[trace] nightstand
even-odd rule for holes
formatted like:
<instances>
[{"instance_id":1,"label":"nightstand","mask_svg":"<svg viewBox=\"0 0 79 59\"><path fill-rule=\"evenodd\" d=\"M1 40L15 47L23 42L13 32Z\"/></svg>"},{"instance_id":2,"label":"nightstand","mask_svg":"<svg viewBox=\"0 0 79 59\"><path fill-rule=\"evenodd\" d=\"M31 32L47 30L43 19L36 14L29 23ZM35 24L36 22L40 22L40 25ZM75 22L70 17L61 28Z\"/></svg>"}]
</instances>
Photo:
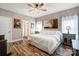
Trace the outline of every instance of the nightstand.
<instances>
[{"instance_id":1,"label":"nightstand","mask_svg":"<svg viewBox=\"0 0 79 59\"><path fill-rule=\"evenodd\" d=\"M76 39L76 35L74 34L67 34L63 33L63 44L70 46L72 45L72 39Z\"/></svg>"}]
</instances>

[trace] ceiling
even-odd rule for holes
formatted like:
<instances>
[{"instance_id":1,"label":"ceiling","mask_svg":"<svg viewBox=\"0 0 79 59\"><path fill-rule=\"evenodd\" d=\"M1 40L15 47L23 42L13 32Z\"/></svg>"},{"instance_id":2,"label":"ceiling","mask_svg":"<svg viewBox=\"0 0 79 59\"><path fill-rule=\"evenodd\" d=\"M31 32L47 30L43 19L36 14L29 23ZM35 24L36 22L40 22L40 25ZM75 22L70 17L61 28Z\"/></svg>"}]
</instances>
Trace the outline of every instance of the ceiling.
<instances>
[{"instance_id":1,"label":"ceiling","mask_svg":"<svg viewBox=\"0 0 79 59\"><path fill-rule=\"evenodd\" d=\"M4 9L18 13L32 17L36 18L39 17L53 13L57 12L68 9L79 6L79 4L77 3L45 3L45 6L42 8L48 10L46 11L36 10L30 11L30 9L27 5L27 3L0 3L0 8Z\"/></svg>"}]
</instances>

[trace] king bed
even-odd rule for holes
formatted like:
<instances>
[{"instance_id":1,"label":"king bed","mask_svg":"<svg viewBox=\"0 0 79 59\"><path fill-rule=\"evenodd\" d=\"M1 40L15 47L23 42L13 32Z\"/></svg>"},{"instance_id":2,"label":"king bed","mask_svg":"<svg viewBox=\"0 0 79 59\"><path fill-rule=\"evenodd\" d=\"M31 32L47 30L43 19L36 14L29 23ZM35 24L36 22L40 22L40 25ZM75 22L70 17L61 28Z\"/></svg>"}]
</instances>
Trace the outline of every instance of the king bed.
<instances>
[{"instance_id":1,"label":"king bed","mask_svg":"<svg viewBox=\"0 0 79 59\"><path fill-rule=\"evenodd\" d=\"M49 54L53 54L53 53L60 44L62 41L62 33L59 31L42 31L41 33L37 34L33 34L29 35L29 42L30 44L35 46L36 47L48 53Z\"/></svg>"}]
</instances>

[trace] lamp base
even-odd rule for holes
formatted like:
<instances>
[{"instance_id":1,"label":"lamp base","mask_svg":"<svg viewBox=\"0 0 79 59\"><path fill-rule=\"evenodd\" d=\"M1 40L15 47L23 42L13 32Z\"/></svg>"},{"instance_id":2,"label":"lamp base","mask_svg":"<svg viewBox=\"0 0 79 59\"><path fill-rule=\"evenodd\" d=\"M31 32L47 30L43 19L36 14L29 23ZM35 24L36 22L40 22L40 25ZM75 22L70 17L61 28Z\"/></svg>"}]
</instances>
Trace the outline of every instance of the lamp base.
<instances>
[{"instance_id":1,"label":"lamp base","mask_svg":"<svg viewBox=\"0 0 79 59\"><path fill-rule=\"evenodd\" d=\"M67 32L69 35L69 30Z\"/></svg>"}]
</instances>

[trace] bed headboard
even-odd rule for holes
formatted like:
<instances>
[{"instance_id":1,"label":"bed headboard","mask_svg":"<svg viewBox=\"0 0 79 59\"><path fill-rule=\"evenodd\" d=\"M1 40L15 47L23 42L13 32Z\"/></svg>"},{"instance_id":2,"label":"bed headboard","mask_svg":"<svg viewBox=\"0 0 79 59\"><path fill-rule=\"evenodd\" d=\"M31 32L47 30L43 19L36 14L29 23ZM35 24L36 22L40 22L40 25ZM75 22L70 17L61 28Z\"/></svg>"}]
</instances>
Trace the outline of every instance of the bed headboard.
<instances>
[{"instance_id":1,"label":"bed headboard","mask_svg":"<svg viewBox=\"0 0 79 59\"><path fill-rule=\"evenodd\" d=\"M59 31L48 31L44 30L40 32L43 34L47 34L51 35L56 34L61 34L61 32Z\"/></svg>"}]
</instances>

